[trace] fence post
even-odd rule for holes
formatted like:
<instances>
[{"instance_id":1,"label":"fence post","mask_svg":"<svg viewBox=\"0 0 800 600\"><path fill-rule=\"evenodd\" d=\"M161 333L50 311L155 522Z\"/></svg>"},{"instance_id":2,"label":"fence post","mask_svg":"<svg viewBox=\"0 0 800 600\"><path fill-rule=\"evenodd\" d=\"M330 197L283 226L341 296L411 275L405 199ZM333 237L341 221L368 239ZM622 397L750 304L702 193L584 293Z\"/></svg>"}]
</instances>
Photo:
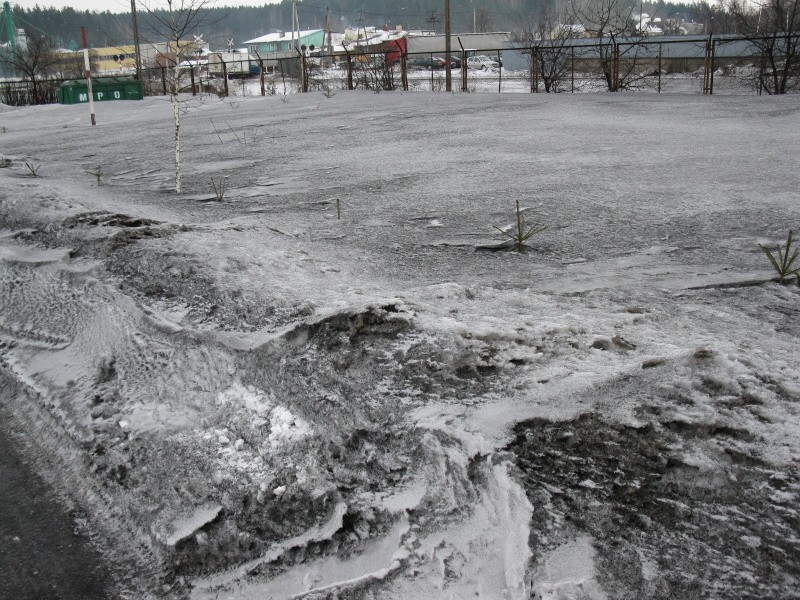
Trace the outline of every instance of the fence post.
<instances>
[{"instance_id":1,"label":"fence post","mask_svg":"<svg viewBox=\"0 0 800 600\"><path fill-rule=\"evenodd\" d=\"M659 42L658 65L658 84L657 93L661 93L661 88L662 66L662 56L663 44Z\"/></svg>"},{"instance_id":2,"label":"fence post","mask_svg":"<svg viewBox=\"0 0 800 600\"><path fill-rule=\"evenodd\" d=\"M468 92L467 69L467 59L466 52L459 36L457 38L461 51L460 78L461 76L461 92Z\"/></svg>"},{"instance_id":3,"label":"fence post","mask_svg":"<svg viewBox=\"0 0 800 600\"><path fill-rule=\"evenodd\" d=\"M571 49L571 93L574 93L575 89L575 50L574 45Z\"/></svg>"},{"instance_id":4,"label":"fence post","mask_svg":"<svg viewBox=\"0 0 800 600\"><path fill-rule=\"evenodd\" d=\"M613 42L612 51L612 92L617 92L619 88L619 65L620 59L619 44L612 38L612 44Z\"/></svg>"},{"instance_id":5,"label":"fence post","mask_svg":"<svg viewBox=\"0 0 800 600\"><path fill-rule=\"evenodd\" d=\"M430 56L430 60L431 82L431 92L434 92L434 76L433 59L433 55L431 52Z\"/></svg>"},{"instance_id":6,"label":"fence post","mask_svg":"<svg viewBox=\"0 0 800 600\"><path fill-rule=\"evenodd\" d=\"M709 37L706 43L704 68L703 95L713 95L713 77L715 58L715 48L716 40L713 39L713 34L709 34Z\"/></svg>"},{"instance_id":7,"label":"fence post","mask_svg":"<svg viewBox=\"0 0 800 600\"><path fill-rule=\"evenodd\" d=\"M221 57L220 61L222 65L223 77L225 97L229 97L229 89L228 84L227 67L226 63Z\"/></svg>"},{"instance_id":8,"label":"fence post","mask_svg":"<svg viewBox=\"0 0 800 600\"><path fill-rule=\"evenodd\" d=\"M498 93L501 93L502 77L501 53L499 49L498 48L497 53L498 60L497 60L499 67L498 71L499 75L498 84Z\"/></svg>"},{"instance_id":9,"label":"fence post","mask_svg":"<svg viewBox=\"0 0 800 600\"><path fill-rule=\"evenodd\" d=\"M538 69L537 65L538 55L538 51L536 47L532 46L530 48L530 54L531 58L530 63L530 93L538 93L538 84L537 75Z\"/></svg>"},{"instance_id":10,"label":"fence post","mask_svg":"<svg viewBox=\"0 0 800 600\"><path fill-rule=\"evenodd\" d=\"M353 84L353 68L351 56L349 53L346 55L347 63L347 82L348 90L351 91L354 89Z\"/></svg>"},{"instance_id":11,"label":"fence post","mask_svg":"<svg viewBox=\"0 0 800 600\"><path fill-rule=\"evenodd\" d=\"M195 80L194 67L190 65L190 77L192 92L192 96L196 96L196 85Z\"/></svg>"},{"instance_id":12,"label":"fence post","mask_svg":"<svg viewBox=\"0 0 800 600\"><path fill-rule=\"evenodd\" d=\"M710 83L710 89L709 94L713 96L714 80L715 60L715 56L716 40L712 40L711 47L711 60Z\"/></svg>"},{"instance_id":13,"label":"fence post","mask_svg":"<svg viewBox=\"0 0 800 600\"><path fill-rule=\"evenodd\" d=\"M259 65L260 79L260 87L261 95L264 96L266 95L265 82L264 63L263 59L259 58L258 61Z\"/></svg>"},{"instance_id":14,"label":"fence post","mask_svg":"<svg viewBox=\"0 0 800 600\"><path fill-rule=\"evenodd\" d=\"M166 74L165 73L166 67L162 66L161 67L161 73L162 83L163 95L167 96L167 93Z\"/></svg>"},{"instance_id":15,"label":"fence post","mask_svg":"<svg viewBox=\"0 0 800 600\"><path fill-rule=\"evenodd\" d=\"M308 93L308 84L306 72L307 66L307 59L305 53L305 51L301 51L301 85L302 93Z\"/></svg>"},{"instance_id":16,"label":"fence post","mask_svg":"<svg viewBox=\"0 0 800 600\"><path fill-rule=\"evenodd\" d=\"M461 72L462 92L469 92L468 83L468 76L467 53L462 46L461 59Z\"/></svg>"},{"instance_id":17,"label":"fence post","mask_svg":"<svg viewBox=\"0 0 800 600\"><path fill-rule=\"evenodd\" d=\"M400 61L401 73L401 77L402 87L404 91L409 91L409 86L407 68L407 56L406 52L402 52Z\"/></svg>"}]
</instances>

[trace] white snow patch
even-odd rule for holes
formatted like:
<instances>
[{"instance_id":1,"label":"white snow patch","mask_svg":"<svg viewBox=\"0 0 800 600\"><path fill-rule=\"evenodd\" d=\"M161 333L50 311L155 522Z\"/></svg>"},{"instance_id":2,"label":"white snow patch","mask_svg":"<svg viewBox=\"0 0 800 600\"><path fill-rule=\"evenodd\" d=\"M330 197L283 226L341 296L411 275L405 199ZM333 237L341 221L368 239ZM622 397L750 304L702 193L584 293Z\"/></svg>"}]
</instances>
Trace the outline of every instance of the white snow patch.
<instances>
[{"instance_id":1,"label":"white snow patch","mask_svg":"<svg viewBox=\"0 0 800 600\"><path fill-rule=\"evenodd\" d=\"M427 488L423 483L420 482L394 494L386 497L381 500L381 505L387 510L392 513L397 513L416 508L425 496Z\"/></svg>"},{"instance_id":2,"label":"white snow patch","mask_svg":"<svg viewBox=\"0 0 800 600\"><path fill-rule=\"evenodd\" d=\"M532 554L528 545L529 527L533 509L523 489L509 474L507 463L489 466L487 485L469 518L460 523L452 525L422 540L422 546L426 554L432 558L439 556L446 558L457 552L463 557L454 579L448 582L443 594L433 592L443 584L432 578L428 586L432 598L447 598L468 597L525 599L529 597L525 576L529 560Z\"/></svg>"},{"instance_id":3,"label":"white snow patch","mask_svg":"<svg viewBox=\"0 0 800 600\"><path fill-rule=\"evenodd\" d=\"M258 417L269 423L270 429L267 440L270 446L275 450L289 446L312 434L313 430L310 424L300 417L294 414L284 406L278 405L272 395L267 393L252 386L244 386L238 383L218 394L218 403L222 405L233 403L240 405ZM229 440L224 441L220 443L227 444Z\"/></svg>"},{"instance_id":4,"label":"white snow patch","mask_svg":"<svg viewBox=\"0 0 800 600\"><path fill-rule=\"evenodd\" d=\"M12 263L19 263L40 264L57 262L69 260L70 249L58 248L47 250L34 248L29 246L5 242L0 245L0 259Z\"/></svg>"},{"instance_id":5,"label":"white snow patch","mask_svg":"<svg viewBox=\"0 0 800 600\"><path fill-rule=\"evenodd\" d=\"M366 581L382 579L401 566L400 559L404 558L406 552L400 548L402 538L409 529L408 520L403 516L385 536L368 544L363 551L347 559L332 556L313 562L296 566L265 583L242 584L236 587L233 596L239 600L261 600L265 598L291 598L324 591L335 587L341 590Z\"/></svg>"},{"instance_id":6,"label":"white snow patch","mask_svg":"<svg viewBox=\"0 0 800 600\"><path fill-rule=\"evenodd\" d=\"M187 516L173 521L167 529L168 533L160 535L166 545L170 546L174 546L181 541L195 535L197 531L207 524L216 519L222 510L222 506L218 504L214 504L196 508L194 512Z\"/></svg>"},{"instance_id":7,"label":"white snow patch","mask_svg":"<svg viewBox=\"0 0 800 600\"><path fill-rule=\"evenodd\" d=\"M542 600L606 600L607 596L596 579L595 556L595 550L592 544L592 537L584 536L559 547L549 553L545 558L541 573L533 587Z\"/></svg>"}]
</instances>

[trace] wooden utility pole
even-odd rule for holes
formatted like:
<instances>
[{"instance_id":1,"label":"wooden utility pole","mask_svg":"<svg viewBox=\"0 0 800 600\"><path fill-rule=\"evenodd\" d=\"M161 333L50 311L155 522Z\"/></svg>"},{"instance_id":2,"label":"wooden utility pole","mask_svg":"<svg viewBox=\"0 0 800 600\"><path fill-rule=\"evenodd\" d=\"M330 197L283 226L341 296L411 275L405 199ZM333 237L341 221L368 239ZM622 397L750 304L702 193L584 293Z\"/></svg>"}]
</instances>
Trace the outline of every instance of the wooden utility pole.
<instances>
[{"instance_id":1,"label":"wooden utility pole","mask_svg":"<svg viewBox=\"0 0 800 600\"><path fill-rule=\"evenodd\" d=\"M444 10L445 30L445 49L446 71L446 91L451 93L452 89L451 38L451 28L450 5L450 0L445 0Z\"/></svg>"},{"instance_id":2,"label":"wooden utility pole","mask_svg":"<svg viewBox=\"0 0 800 600\"><path fill-rule=\"evenodd\" d=\"M293 0L292 5L292 45L293 53L299 56L301 90L306 91L305 72L305 52L300 47L300 31L299 18L297 10L297 4L296 0Z\"/></svg>"},{"instance_id":3,"label":"wooden utility pole","mask_svg":"<svg viewBox=\"0 0 800 600\"><path fill-rule=\"evenodd\" d=\"M135 52L136 70L136 79L141 81L141 55L136 8L136 0L131 0L131 7L133 31Z\"/></svg>"}]
</instances>

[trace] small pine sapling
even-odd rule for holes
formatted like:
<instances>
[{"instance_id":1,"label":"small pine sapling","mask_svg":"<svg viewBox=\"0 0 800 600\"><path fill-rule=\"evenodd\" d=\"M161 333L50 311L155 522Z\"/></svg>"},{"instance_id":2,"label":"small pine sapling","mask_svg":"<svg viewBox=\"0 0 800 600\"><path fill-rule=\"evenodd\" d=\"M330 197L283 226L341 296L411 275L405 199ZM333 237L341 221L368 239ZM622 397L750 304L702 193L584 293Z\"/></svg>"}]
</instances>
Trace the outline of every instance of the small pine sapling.
<instances>
[{"instance_id":1,"label":"small pine sapling","mask_svg":"<svg viewBox=\"0 0 800 600\"><path fill-rule=\"evenodd\" d=\"M789 230L785 247L779 245L776 252L777 256L768 248L759 244L760 249L765 253L778 276L779 283L783 284L784 280L789 276L795 276L800 286L800 266L796 267L793 265L800 254L800 250L796 249L792 252L793 231Z\"/></svg>"},{"instance_id":2,"label":"small pine sapling","mask_svg":"<svg viewBox=\"0 0 800 600\"><path fill-rule=\"evenodd\" d=\"M515 243L518 253L524 253L526 250L525 242L538 233L544 231L547 227L540 223L535 223L529 227L525 222L518 200L516 200L516 226L509 229L504 229L494 226L502 235L508 238Z\"/></svg>"}]
</instances>

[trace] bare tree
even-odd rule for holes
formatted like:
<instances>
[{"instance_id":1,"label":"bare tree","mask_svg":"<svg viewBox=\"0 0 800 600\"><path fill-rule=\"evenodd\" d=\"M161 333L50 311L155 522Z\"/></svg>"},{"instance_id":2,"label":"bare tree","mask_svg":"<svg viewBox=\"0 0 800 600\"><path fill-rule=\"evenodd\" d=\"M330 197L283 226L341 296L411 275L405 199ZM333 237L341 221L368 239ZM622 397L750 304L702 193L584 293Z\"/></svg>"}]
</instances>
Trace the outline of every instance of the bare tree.
<instances>
[{"instance_id":1,"label":"bare tree","mask_svg":"<svg viewBox=\"0 0 800 600\"><path fill-rule=\"evenodd\" d=\"M609 91L616 91L630 86L641 77L636 71L636 57L638 46L637 41L641 39L641 35L633 19L634 0L574 0L571 11L573 23L582 23L591 36L598 39L597 49L598 67ZM619 38L627 38L622 51Z\"/></svg>"},{"instance_id":2,"label":"bare tree","mask_svg":"<svg viewBox=\"0 0 800 600\"><path fill-rule=\"evenodd\" d=\"M60 54L57 66L54 71L60 79L66 80L69 79L83 79L85 76L85 65L82 51L72 52L74 51L67 51ZM93 76L97 73L96 69L93 67L91 68Z\"/></svg>"},{"instance_id":3,"label":"bare tree","mask_svg":"<svg viewBox=\"0 0 800 600\"><path fill-rule=\"evenodd\" d=\"M518 37L519 41L531 44L532 60L532 68L536 70L537 79L541 80L546 93L560 92L560 84L567 75L571 67L570 62L570 40L579 35L576 26L559 23L554 15L555 9L543 9L539 17L522 20L522 30Z\"/></svg>"},{"instance_id":4,"label":"bare tree","mask_svg":"<svg viewBox=\"0 0 800 600\"><path fill-rule=\"evenodd\" d=\"M741 0L728 0L728 11L736 20L737 28L760 54L762 63L759 70L758 83L768 94L784 94L794 89L800 89L800 0L766 0L762 2L753 2Z\"/></svg>"},{"instance_id":5,"label":"bare tree","mask_svg":"<svg viewBox=\"0 0 800 600\"><path fill-rule=\"evenodd\" d=\"M395 61L392 57L399 52L389 44L385 42L376 45L357 48L355 53L348 49L347 44L342 45L353 69L354 83L356 87L360 86L367 90L380 91L392 91L397 89L399 84L396 78Z\"/></svg>"},{"instance_id":6,"label":"bare tree","mask_svg":"<svg viewBox=\"0 0 800 600\"><path fill-rule=\"evenodd\" d=\"M170 75L167 82L167 88L171 99L173 118L173 132L175 159L175 193L181 193L181 140L180 136L181 116L180 83L181 69L180 65L182 53L191 53L196 45L188 38L196 33L199 27L209 22L209 10L214 0L166 0L166 8L157 10L143 3L144 10L149 14L153 33L166 42L168 50L163 54L162 59L170 69Z\"/></svg>"},{"instance_id":7,"label":"bare tree","mask_svg":"<svg viewBox=\"0 0 800 600\"><path fill-rule=\"evenodd\" d=\"M475 9L474 16L474 29L476 33L484 33L493 31L494 25L490 13L486 8Z\"/></svg>"},{"instance_id":8,"label":"bare tree","mask_svg":"<svg viewBox=\"0 0 800 600\"><path fill-rule=\"evenodd\" d=\"M8 67L19 75L30 84L30 96L28 101L33 104L41 104L53 102L53 85L46 83L48 79L54 76L60 65L62 54L58 50L53 39L48 36L34 32L27 36L27 43L23 46L18 46L16 50L4 53L0 59Z\"/></svg>"}]
</instances>

